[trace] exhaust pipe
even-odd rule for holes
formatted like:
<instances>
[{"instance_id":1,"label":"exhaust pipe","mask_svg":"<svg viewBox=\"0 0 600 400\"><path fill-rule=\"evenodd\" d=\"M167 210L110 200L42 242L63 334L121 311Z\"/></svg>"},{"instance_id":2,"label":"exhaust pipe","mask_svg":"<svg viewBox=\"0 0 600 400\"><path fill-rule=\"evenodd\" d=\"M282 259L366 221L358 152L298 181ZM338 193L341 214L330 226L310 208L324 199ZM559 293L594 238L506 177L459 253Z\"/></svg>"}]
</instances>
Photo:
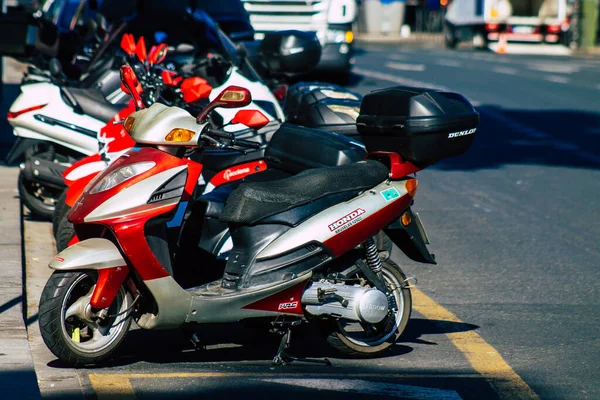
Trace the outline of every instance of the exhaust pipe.
<instances>
[{"instance_id":1,"label":"exhaust pipe","mask_svg":"<svg viewBox=\"0 0 600 400\"><path fill-rule=\"evenodd\" d=\"M58 188L66 188L62 174L69 167L53 162L36 157L32 157L23 164L21 164L21 169L26 180L38 183L45 186L50 186Z\"/></svg>"}]
</instances>

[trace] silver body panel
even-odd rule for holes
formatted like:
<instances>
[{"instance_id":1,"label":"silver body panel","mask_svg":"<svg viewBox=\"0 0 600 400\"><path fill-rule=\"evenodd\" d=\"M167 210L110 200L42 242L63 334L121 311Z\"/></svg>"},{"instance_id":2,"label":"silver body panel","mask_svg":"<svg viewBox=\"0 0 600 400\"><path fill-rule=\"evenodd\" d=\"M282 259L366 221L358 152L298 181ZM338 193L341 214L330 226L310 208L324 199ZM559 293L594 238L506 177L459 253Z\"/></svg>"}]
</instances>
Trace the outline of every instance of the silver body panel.
<instances>
[{"instance_id":1,"label":"silver body panel","mask_svg":"<svg viewBox=\"0 0 600 400\"><path fill-rule=\"evenodd\" d=\"M146 286L154 298L158 306L158 314L145 314L136 322L141 328L148 329L175 328L182 325L188 318L192 301L192 296L187 292L174 280L171 275L166 277L150 280L144 282Z\"/></svg>"},{"instance_id":2,"label":"silver body panel","mask_svg":"<svg viewBox=\"0 0 600 400\"><path fill-rule=\"evenodd\" d=\"M301 276L291 280L277 284L272 284L248 290L237 291L212 295L190 292L193 296L191 311L186 322L209 323L218 323L235 322L243 319L265 317L271 317L282 314L280 311L271 311L242 308L248 305L299 284L310 279L312 275L312 271Z\"/></svg>"},{"instance_id":3,"label":"silver body panel","mask_svg":"<svg viewBox=\"0 0 600 400\"><path fill-rule=\"evenodd\" d=\"M179 197L155 203L149 206L147 202L154 191L176 174L186 169L186 165L170 169L149 177L121 191L100 205L84 218L84 222L92 222L105 220L110 218L128 216L145 210L149 207L154 209L163 206L169 206L179 203ZM77 207L78 203L73 206Z\"/></svg>"},{"instance_id":4,"label":"silver body panel","mask_svg":"<svg viewBox=\"0 0 600 400\"><path fill-rule=\"evenodd\" d=\"M346 228L366 219L394 201L398 201L408 193L405 186L405 181L386 181L350 200L336 205L320 212L294 228L290 229L270 244L258 254L257 260L267 259L289 251L303 244L312 241L324 242L341 232ZM392 200L387 200L380 192L391 188L396 188L399 196ZM350 220L345 225L339 225L332 230L331 226L340 222L348 215ZM355 217L353 211L357 213Z\"/></svg>"},{"instance_id":5,"label":"silver body panel","mask_svg":"<svg viewBox=\"0 0 600 400\"><path fill-rule=\"evenodd\" d=\"M71 246L59 253L49 264L50 268L56 270L104 269L128 265L116 246L110 240L99 238L93 238L82 241Z\"/></svg>"},{"instance_id":6,"label":"silver body panel","mask_svg":"<svg viewBox=\"0 0 600 400\"><path fill-rule=\"evenodd\" d=\"M190 115L187 111L177 107L169 107L159 103L154 103L149 108L137 111L131 114L129 118L135 118L134 123L130 133L135 142L161 145L197 145L199 134L204 125L198 125L195 118ZM164 140L170 131L178 128L187 129L196 133L189 142L168 142Z\"/></svg>"}]
</instances>

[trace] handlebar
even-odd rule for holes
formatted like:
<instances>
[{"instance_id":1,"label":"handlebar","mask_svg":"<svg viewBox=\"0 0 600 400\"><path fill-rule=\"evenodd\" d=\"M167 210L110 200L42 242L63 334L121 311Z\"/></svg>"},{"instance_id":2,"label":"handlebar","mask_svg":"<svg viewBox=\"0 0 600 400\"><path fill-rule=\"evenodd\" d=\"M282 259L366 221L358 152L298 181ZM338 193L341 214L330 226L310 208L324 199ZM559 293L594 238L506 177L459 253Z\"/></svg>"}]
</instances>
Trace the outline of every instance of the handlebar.
<instances>
[{"instance_id":1,"label":"handlebar","mask_svg":"<svg viewBox=\"0 0 600 400\"><path fill-rule=\"evenodd\" d=\"M209 142L211 138L225 147L233 146L250 148L253 149L258 149L261 147L261 143L236 138L234 133L225 131L220 129L209 127L204 134L205 137L208 137ZM214 138L225 139L230 141L229 146Z\"/></svg>"}]
</instances>

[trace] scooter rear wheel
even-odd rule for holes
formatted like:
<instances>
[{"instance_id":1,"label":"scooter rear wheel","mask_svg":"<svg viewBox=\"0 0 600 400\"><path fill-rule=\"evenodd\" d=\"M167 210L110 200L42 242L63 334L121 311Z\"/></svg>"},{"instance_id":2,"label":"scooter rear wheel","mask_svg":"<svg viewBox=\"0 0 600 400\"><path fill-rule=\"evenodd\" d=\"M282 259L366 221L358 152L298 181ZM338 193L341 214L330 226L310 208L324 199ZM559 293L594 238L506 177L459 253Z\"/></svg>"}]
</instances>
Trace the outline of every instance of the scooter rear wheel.
<instances>
[{"instance_id":1,"label":"scooter rear wheel","mask_svg":"<svg viewBox=\"0 0 600 400\"><path fill-rule=\"evenodd\" d=\"M130 309L133 302L130 294L122 286L119 290L115 299L109 308L106 319L93 321L84 317L85 312L97 281L97 275L95 271L81 271L75 272L55 271L47 282L41 296L39 308L39 326L43 340L52 353L62 361L73 366L80 366L98 363L108 358L117 350L127 334L132 320Z\"/></svg>"},{"instance_id":2,"label":"scooter rear wheel","mask_svg":"<svg viewBox=\"0 0 600 400\"><path fill-rule=\"evenodd\" d=\"M25 179L22 172L19 174L18 189L20 197L23 202L31 212L33 214L46 220L50 220L53 215L55 206L51 194L46 195L46 188L41 187L34 182L31 182Z\"/></svg>"},{"instance_id":3,"label":"scooter rear wheel","mask_svg":"<svg viewBox=\"0 0 600 400\"><path fill-rule=\"evenodd\" d=\"M405 282L405 276L398 266L391 261L382 261L382 273L387 287L392 295L390 299L390 313L387 318L377 324L369 324L346 321L341 319L329 322L326 340L328 344L341 353L349 357L360 358L375 357L390 349L403 333L409 320L412 308L412 300L410 291ZM349 278L365 279L358 267L354 266L343 272ZM366 286L375 286L367 282Z\"/></svg>"}]
</instances>

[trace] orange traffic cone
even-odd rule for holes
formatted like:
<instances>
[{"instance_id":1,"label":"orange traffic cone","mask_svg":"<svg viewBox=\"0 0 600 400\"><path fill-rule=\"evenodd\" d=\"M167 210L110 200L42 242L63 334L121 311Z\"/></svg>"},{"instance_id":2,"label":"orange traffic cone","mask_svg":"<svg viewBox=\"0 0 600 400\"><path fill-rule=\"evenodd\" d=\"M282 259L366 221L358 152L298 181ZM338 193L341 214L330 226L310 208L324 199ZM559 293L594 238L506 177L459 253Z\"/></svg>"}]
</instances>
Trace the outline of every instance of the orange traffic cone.
<instances>
[{"instance_id":1,"label":"orange traffic cone","mask_svg":"<svg viewBox=\"0 0 600 400\"><path fill-rule=\"evenodd\" d=\"M500 54L506 54L507 50L506 48L507 46L507 41L506 37L504 33L500 33L498 42L497 53Z\"/></svg>"}]
</instances>

